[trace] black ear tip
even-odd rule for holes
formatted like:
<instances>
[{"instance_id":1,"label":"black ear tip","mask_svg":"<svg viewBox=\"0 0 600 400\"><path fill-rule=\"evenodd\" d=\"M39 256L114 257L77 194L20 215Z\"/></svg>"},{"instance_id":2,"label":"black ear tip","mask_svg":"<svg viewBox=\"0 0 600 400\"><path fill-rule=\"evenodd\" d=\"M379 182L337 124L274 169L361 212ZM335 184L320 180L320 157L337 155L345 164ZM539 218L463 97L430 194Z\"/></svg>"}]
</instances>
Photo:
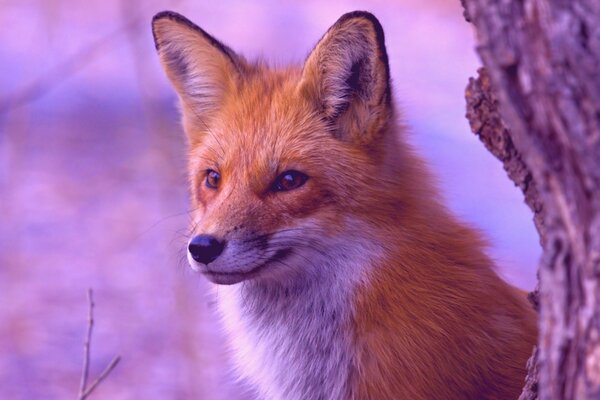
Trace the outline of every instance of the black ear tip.
<instances>
[{"instance_id":1,"label":"black ear tip","mask_svg":"<svg viewBox=\"0 0 600 400\"><path fill-rule=\"evenodd\" d=\"M379 35L379 32L384 32L381 24L374 14L367 11L357 10L342 15L335 24L341 24L353 19L361 19L369 21L373 26Z\"/></svg>"},{"instance_id":2,"label":"black ear tip","mask_svg":"<svg viewBox=\"0 0 600 400\"><path fill-rule=\"evenodd\" d=\"M154 27L154 25L158 20L165 19L173 20L179 22L189 22L189 20L182 15L176 12L168 10L164 10L164 11L159 12L153 16L152 20L152 24Z\"/></svg>"},{"instance_id":3,"label":"black ear tip","mask_svg":"<svg viewBox=\"0 0 600 400\"><path fill-rule=\"evenodd\" d=\"M156 31L156 23L161 20L165 19L174 20L180 20L186 18L175 12L167 10L163 11L159 12L153 16L151 23L151 27L155 46L156 50L159 50L159 42Z\"/></svg>"},{"instance_id":4,"label":"black ear tip","mask_svg":"<svg viewBox=\"0 0 600 400\"><path fill-rule=\"evenodd\" d=\"M349 12L341 16L338 20L333 26L334 27L352 23L353 20L358 20L367 21L373 28L378 45L383 57L387 64L387 56L385 48L385 37L383 28L381 24L377 18L371 13L367 11L362 11L358 10L356 11Z\"/></svg>"},{"instance_id":5,"label":"black ear tip","mask_svg":"<svg viewBox=\"0 0 600 400\"><path fill-rule=\"evenodd\" d=\"M156 49L159 50L159 43L156 32L156 23L161 20L165 20L166 19L183 25L194 30L199 31L206 36L206 33L195 24L188 19L182 15L176 12L167 10L156 13L152 19L151 25Z\"/></svg>"}]
</instances>

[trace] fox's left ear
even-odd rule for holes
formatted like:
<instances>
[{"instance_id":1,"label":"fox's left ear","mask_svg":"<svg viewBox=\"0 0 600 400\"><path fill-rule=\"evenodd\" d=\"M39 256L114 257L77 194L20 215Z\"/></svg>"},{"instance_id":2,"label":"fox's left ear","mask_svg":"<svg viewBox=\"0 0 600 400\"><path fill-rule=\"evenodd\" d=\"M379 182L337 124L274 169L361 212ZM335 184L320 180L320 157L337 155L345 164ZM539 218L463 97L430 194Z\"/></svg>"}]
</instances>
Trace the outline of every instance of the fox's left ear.
<instances>
[{"instance_id":1,"label":"fox's left ear","mask_svg":"<svg viewBox=\"0 0 600 400\"><path fill-rule=\"evenodd\" d=\"M334 135L342 139L367 145L379 136L392 114L390 81L388 59L385 47L383 30L378 20L370 12L356 11L344 15L327 31L308 57L305 63L299 88L300 92L310 101L314 102L317 108L331 125Z\"/></svg>"}]
</instances>

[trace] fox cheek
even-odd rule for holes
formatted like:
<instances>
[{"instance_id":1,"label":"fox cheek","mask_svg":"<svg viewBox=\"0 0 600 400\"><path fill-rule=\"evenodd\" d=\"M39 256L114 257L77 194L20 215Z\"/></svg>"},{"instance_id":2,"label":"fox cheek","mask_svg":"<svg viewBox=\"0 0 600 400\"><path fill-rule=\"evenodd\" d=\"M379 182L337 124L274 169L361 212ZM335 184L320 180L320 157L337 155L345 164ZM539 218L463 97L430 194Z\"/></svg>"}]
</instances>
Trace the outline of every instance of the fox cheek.
<instances>
[{"instance_id":1,"label":"fox cheek","mask_svg":"<svg viewBox=\"0 0 600 400\"><path fill-rule=\"evenodd\" d=\"M214 199L215 195L215 191L207 190L204 186L204 177L200 178L192 178L192 184L190 188L191 192L191 197L194 203L194 208L196 211L204 213L209 203Z\"/></svg>"}]
</instances>

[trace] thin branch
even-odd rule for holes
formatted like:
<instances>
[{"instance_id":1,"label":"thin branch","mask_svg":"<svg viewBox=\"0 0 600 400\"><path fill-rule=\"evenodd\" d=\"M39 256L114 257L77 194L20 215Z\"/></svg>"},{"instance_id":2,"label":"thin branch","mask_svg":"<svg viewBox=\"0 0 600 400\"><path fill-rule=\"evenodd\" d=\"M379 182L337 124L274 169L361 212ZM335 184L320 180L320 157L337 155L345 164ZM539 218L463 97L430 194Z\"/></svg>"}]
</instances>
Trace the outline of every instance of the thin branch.
<instances>
[{"instance_id":1,"label":"thin branch","mask_svg":"<svg viewBox=\"0 0 600 400\"><path fill-rule=\"evenodd\" d=\"M90 353L92 333L94 323L93 308L94 310L93 291L90 287L87 293L88 302L89 306L88 311L88 321L87 330L84 343L84 360L79 391L78 400L85 400L96 388L115 368L121 359L120 355L115 357L111 361L98 377L90 386L87 386L89 375L89 370L91 357Z\"/></svg>"},{"instance_id":2,"label":"thin branch","mask_svg":"<svg viewBox=\"0 0 600 400\"><path fill-rule=\"evenodd\" d=\"M73 55L51 68L28 85L12 94L0 99L0 115L9 111L27 104L43 96L64 81L86 66L91 62L98 51L114 41L118 37L125 32L140 25L142 17L137 15L111 33L83 47Z\"/></svg>"},{"instance_id":3,"label":"thin branch","mask_svg":"<svg viewBox=\"0 0 600 400\"><path fill-rule=\"evenodd\" d=\"M13 93L0 99L0 115L22 106L26 105L42 97L47 93L79 71L86 67L94 58L97 52L113 42L122 34L131 32L145 26L144 23L145 14L139 11L139 7L130 7L127 16L134 14L133 16L128 18L123 24L114 31L99 39L84 46L73 55L46 71L46 73L39 76L28 85ZM171 7L177 7L181 2L181 0L176 0L171 2ZM139 2L134 3L138 6Z\"/></svg>"},{"instance_id":4,"label":"thin branch","mask_svg":"<svg viewBox=\"0 0 600 400\"><path fill-rule=\"evenodd\" d=\"M87 294L89 307L88 310L88 323L86 335L84 343L84 361L80 383L79 396L80 400L84 398L84 394L86 391L87 382L89 374L90 354L91 336L94 322L93 315L94 302L93 301L93 292L91 288L89 288Z\"/></svg>"},{"instance_id":5,"label":"thin branch","mask_svg":"<svg viewBox=\"0 0 600 400\"><path fill-rule=\"evenodd\" d=\"M95 389L112 371L116 367L122 357L116 355L113 359L99 376L89 387L83 394L80 398L80 400L85 400Z\"/></svg>"}]
</instances>

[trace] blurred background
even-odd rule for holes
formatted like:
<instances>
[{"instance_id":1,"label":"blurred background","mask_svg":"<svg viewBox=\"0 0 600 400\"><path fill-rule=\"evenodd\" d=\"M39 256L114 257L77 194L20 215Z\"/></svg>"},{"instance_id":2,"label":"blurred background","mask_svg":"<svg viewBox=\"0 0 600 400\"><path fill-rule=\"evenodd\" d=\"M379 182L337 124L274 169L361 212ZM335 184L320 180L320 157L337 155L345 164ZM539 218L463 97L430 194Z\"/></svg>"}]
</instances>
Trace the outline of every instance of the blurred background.
<instances>
[{"instance_id":1,"label":"blurred background","mask_svg":"<svg viewBox=\"0 0 600 400\"><path fill-rule=\"evenodd\" d=\"M96 317L92 347L91 378L95 378L116 353L122 355L122 361L91 398L102 399L252 399L251 393L231 375L225 343L205 281L187 269L184 250L189 220L185 163L185 144L176 109L175 96L161 70L153 46L150 25L151 15L164 9L177 10L249 58L261 55L278 65L301 61L326 29L344 12L362 8L377 14L385 29L396 96L412 133L411 140L433 167L452 210L488 235L501 275L523 289L532 289L540 249L528 209L502 169L469 130L465 115L464 87L478 67L471 28L463 19L459 0L319 1L277 1L41 0L0 0L0 399L76 399L82 362L87 310L86 289L95 288Z\"/></svg>"}]
</instances>

